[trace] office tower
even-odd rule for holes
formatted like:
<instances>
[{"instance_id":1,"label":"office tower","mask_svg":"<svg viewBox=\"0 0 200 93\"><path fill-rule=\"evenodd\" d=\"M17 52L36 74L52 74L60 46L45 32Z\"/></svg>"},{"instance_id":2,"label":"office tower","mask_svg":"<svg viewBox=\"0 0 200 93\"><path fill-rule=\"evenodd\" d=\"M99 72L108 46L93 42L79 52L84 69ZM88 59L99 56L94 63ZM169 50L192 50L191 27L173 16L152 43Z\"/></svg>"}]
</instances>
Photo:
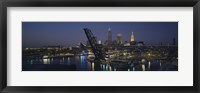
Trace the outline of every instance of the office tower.
<instances>
[{"instance_id":1,"label":"office tower","mask_svg":"<svg viewBox=\"0 0 200 93\"><path fill-rule=\"evenodd\" d=\"M135 41L134 40L134 35L132 31L131 38L131 42Z\"/></svg>"},{"instance_id":2,"label":"office tower","mask_svg":"<svg viewBox=\"0 0 200 93\"><path fill-rule=\"evenodd\" d=\"M112 42L112 34L110 26L108 29L108 44L109 46Z\"/></svg>"}]
</instances>

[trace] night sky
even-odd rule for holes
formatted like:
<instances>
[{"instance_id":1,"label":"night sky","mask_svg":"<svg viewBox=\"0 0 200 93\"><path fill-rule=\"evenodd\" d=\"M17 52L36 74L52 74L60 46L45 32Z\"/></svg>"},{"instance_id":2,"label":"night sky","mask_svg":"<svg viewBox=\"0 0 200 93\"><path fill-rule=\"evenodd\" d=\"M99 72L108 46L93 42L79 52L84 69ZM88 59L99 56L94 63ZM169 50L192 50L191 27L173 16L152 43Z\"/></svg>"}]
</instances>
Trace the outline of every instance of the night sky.
<instances>
[{"instance_id":1,"label":"night sky","mask_svg":"<svg viewBox=\"0 0 200 93\"><path fill-rule=\"evenodd\" d=\"M130 41L131 33L132 32L133 32L135 37L135 41L143 41L147 43L148 44L160 44L162 41L163 45L168 43L172 44L174 37L176 40L176 44L178 40L178 22L22 22L22 46L25 47L40 47L49 45L53 46L57 45L61 45L65 47L70 46L74 46L81 42L85 44L87 40L87 38L84 32L83 28L89 28L97 38L98 40L102 40L104 42L108 37L108 28L111 27L112 33L112 40L116 40L116 35L118 34L122 34L123 36L123 41Z\"/></svg>"}]
</instances>

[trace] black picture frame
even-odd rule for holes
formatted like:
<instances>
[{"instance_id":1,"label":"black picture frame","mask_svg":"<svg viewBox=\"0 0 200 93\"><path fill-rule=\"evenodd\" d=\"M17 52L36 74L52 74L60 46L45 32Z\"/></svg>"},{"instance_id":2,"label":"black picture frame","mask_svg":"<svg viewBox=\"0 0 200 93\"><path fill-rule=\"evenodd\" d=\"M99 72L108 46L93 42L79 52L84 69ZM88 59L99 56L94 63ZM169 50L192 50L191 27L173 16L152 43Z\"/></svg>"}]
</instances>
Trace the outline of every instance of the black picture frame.
<instances>
[{"instance_id":1,"label":"black picture frame","mask_svg":"<svg viewBox=\"0 0 200 93\"><path fill-rule=\"evenodd\" d=\"M0 1L0 30L0 56L0 91L3 93L33 93L38 92L38 93L42 92L42 93L46 92L47 93L51 92L56 93L69 92L73 93L92 92L110 92L125 93L123 92L132 93L148 93L150 92L155 93L153 92L160 93L169 93L167 92L176 93L199 93L199 83L200 85L199 70L200 65L199 62L198 54L200 51L198 47L199 47L199 39L198 35L200 35L198 31L200 30L200 0L97 0L45 0L4 0ZM31 7L65 7L69 6L74 7L85 7L89 6L96 7L129 7L193 7L193 30L194 28L193 35L193 41L194 45L193 52L194 56L193 60L194 66L193 64L194 70L193 69L194 77L194 86L190 87L186 86L185 87L177 86L145 86L141 87L137 86L132 87L118 86L100 86L102 87L96 86L91 86L85 87L81 86L73 87L72 86L68 87L62 87L54 86L50 87L46 86L39 86L35 87L27 86L7 86L7 7L24 7L22 6Z\"/></svg>"}]
</instances>

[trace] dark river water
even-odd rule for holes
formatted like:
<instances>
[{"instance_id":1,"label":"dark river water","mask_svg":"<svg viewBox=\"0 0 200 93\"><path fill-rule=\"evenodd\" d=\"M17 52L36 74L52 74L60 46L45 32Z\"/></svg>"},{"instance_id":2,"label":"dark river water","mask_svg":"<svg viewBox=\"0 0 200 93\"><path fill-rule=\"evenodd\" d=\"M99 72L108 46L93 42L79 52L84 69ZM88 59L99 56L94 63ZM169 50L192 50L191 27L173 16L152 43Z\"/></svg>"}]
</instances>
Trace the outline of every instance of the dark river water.
<instances>
[{"instance_id":1,"label":"dark river water","mask_svg":"<svg viewBox=\"0 0 200 93\"><path fill-rule=\"evenodd\" d=\"M74 56L72 57L58 57L42 59L37 58L35 59L27 60L23 60L23 64L22 64L23 66L22 67L24 71L29 70L42 70L42 68L48 67L49 70L54 69L55 66L56 68L60 69L59 66L65 68L67 69L65 70L71 70L66 68L68 68L72 67L72 71L74 70L79 71L94 71L95 69L95 65L99 65L98 69L105 71L111 71L112 69L110 65L108 64L97 64L93 62L88 62L87 60L87 56ZM74 66L75 69L73 69ZM114 71L114 68L113 69Z\"/></svg>"},{"instance_id":2,"label":"dark river water","mask_svg":"<svg viewBox=\"0 0 200 93\"><path fill-rule=\"evenodd\" d=\"M131 66L123 68L119 68L111 65L107 63L102 63L104 64L97 62L88 62L87 60L88 56L73 56L71 57L57 57L41 59L38 58L26 60L23 60L22 65L22 71L145 71L143 70L158 71L160 70L165 71L176 71L178 70L177 66L175 66L171 64L163 64L159 62L153 62L145 64L136 64L133 66Z\"/></svg>"}]
</instances>

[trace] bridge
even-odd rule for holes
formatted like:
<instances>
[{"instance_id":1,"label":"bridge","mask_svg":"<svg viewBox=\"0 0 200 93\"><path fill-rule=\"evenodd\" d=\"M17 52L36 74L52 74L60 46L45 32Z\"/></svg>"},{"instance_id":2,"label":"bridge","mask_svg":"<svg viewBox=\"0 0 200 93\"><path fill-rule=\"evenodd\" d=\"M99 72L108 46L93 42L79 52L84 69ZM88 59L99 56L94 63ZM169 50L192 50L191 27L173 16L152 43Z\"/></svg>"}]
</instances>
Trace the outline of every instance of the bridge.
<instances>
[{"instance_id":1,"label":"bridge","mask_svg":"<svg viewBox=\"0 0 200 93\"><path fill-rule=\"evenodd\" d=\"M95 57L95 61L100 61L105 60L105 53L102 49L102 45L101 47L98 43L97 45L97 41L95 37L91 31L90 29L86 28L82 29L84 30L87 38L91 47L93 54L94 52Z\"/></svg>"}]
</instances>

